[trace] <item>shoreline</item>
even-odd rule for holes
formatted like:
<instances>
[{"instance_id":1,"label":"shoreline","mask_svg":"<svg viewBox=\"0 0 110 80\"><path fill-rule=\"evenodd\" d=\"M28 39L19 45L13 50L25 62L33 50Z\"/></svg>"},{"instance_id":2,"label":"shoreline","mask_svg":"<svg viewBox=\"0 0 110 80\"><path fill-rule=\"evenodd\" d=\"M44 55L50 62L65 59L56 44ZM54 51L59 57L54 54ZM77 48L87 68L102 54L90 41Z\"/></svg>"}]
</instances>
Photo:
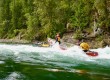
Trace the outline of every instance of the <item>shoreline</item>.
<instances>
[{"instance_id":1,"label":"shoreline","mask_svg":"<svg viewBox=\"0 0 110 80\"><path fill-rule=\"evenodd\" d=\"M103 38L102 40L97 40L97 37L96 38L90 39L90 40L88 39L86 40L87 43L89 43L92 49L96 49L96 48L102 48L106 46L110 46L110 39L109 38L107 39L107 38ZM28 41L28 40L24 40L22 39L20 40L20 39L0 39L0 43L9 43L9 44L36 44L36 45L39 45L40 44L43 43L42 41L37 41L36 39L35 41ZM68 34L63 36L63 38L62 38L62 42L65 45L68 46L69 48L70 46L77 45L78 40L77 39L72 38L72 34L71 35L70 34L69 35ZM45 41L44 42L45 42Z\"/></svg>"},{"instance_id":2,"label":"shoreline","mask_svg":"<svg viewBox=\"0 0 110 80\"><path fill-rule=\"evenodd\" d=\"M0 39L0 43L12 43L23 44L27 44L32 43L27 40L24 40L12 39Z\"/></svg>"},{"instance_id":3,"label":"shoreline","mask_svg":"<svg viewBox=\"0 0 110 80\"><path fill-rule=\"evenodd\" d=\"M88 36L81 39L85 41L83 42L86 42L90 45L91 49L103 48L107 46L110 46L110 36L108 35L102 35L91 37L89 36L91 35L86 35ZM77 42L78 44L79 40L74 38L74 34L76 33L68 33L64 35L62 39L63 39L64 42L73 44L78 45Z\"/></svg>"}]
</instances>

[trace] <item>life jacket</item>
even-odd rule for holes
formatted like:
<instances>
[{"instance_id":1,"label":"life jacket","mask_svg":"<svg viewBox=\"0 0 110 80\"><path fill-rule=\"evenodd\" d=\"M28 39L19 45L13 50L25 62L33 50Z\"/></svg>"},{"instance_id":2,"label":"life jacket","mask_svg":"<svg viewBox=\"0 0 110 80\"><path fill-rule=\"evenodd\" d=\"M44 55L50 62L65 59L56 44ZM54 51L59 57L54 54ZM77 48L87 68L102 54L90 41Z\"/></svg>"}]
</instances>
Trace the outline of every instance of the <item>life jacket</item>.
<instances>
[{"instance_id":1,"label":"life jacket","mask_svg":"<svg viewBox=\"0 0 110 80\"><path fill-rule=\"evenodd\" d=\"M89 44L84 42L80 44L80 47L84 50L89 50L90 46L88 45Z\"/></svg>"},{"instance_id":2,"label":"life jacket","mask_svg":"<svg viewBox=\"0 0 110 80\"><path fill-rule=\"evenodd\" d=\"M56 41L60 41L60 35L58 33L56 36Z\"/></svg>"},{"instance_id":3,"label":"life jacket","mask_svg":"<svg viewBox=\"0 0 110 80\"><path fill-rule=\"evenodd\" d=\"M60 41L60 37L58 35L57 40Z\"/></svg>"}]
</instances>

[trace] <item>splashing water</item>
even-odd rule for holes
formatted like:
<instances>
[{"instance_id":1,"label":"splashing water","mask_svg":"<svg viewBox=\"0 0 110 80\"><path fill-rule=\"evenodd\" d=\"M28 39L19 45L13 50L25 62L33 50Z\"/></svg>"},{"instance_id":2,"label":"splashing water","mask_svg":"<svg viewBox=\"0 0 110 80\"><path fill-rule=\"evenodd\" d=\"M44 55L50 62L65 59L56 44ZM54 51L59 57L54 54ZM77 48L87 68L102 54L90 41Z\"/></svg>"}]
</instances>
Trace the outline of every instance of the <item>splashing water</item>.
<instances>
[{"instance_id":1,"label":"splashing water","mask_svg":"<svg viewBox=\"0 0 110 80\"><path fill-rule=\"evenodd\" d=\"M27 74L23 75L22 71L20 71L18 66L24 68L25 65L27 65L27 69L25 70L29 69L30 73L31 71L31 67L35 67L33 68L33 75L37 74L34 71L36 69L43 74L45 73L41 72L42 71L46 71L60 73L58 72L65 73L83 73L89 75L90 75L94 76L94 80L98 78L98 79L101 78L103 80L106 78L106 79L110 79L110 77L108 73L110 72L109 68L110 64L110 47L101 48L95 49L91 49L91 51L95 51L99 53L99 55L95 57L91 57L87 55L83 52L79 46L76 46L76 45L69 48L66 49L68 50L62 50L57 46L60 46L56 43L51 47L40 47L32 45L14 44L0 44L0 65L5 65L4 67L8 66L7 65L12 68L12 66L16 67L17 68L19 72L15 72L16 69L10 72L11 71L7 71L7 73L11 73L5 77L9 79L6 80L10 80L10 74L12 77L14 73L15 74L18 76L21 76L22 73L22 76L27 76L25 75ZM11 65L11 66L8 65L12 64ZM90 78L92 76L88 77ZM1 78L4 79L6 79L5 78ZM53 78L51 78L51 79L55 79ZM72 77L74 76L69 76ZM45 79L40 79L43 80ZM0 74L2 74L1 72ZM33 77L35 78L35 76ZM50 79L50 75L49 77ZM61 77L60 79L62 79ZM71 78L69 79L71 80ZM88 80L88 78L86 79ZM17 80L16 78L15 80ZM31 80L30 78L29 80ZM86 80L85 78L84 80ZM11 62L13 63L10 63ZM35 66L32 66L33 65ZM80 77L81 79L81 76Z\"/></svg>"}]
</instances>

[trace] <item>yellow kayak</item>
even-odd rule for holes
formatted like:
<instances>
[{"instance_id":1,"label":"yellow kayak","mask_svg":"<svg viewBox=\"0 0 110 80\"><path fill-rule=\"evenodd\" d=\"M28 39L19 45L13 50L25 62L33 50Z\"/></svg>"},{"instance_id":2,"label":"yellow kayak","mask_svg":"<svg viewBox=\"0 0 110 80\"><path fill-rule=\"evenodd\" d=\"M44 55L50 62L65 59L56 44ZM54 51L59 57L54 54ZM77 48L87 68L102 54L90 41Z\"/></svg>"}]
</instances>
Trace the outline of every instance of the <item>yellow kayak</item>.
<instances>
[{"instance_id":1,"label":"yellow kayak","mask_svg":"<svg viewBox=\"0 0 110 80\"><path fill-rule=\"evenodd\" d=\"M49 47L49 44L43 44L40 46L45 47Z\"/></svg>"}]
</instances>

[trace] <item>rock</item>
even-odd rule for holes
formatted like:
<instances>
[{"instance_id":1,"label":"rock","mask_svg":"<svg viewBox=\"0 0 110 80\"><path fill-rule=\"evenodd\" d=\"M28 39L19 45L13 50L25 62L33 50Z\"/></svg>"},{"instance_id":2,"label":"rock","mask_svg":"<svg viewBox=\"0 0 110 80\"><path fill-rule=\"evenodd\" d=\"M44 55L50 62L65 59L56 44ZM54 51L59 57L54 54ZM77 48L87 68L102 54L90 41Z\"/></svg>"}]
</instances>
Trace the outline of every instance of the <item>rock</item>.
<instances>
[{"instance_id":1,"label":"rock","mask_svg":"<svg viewBox=\"0 0 110 80\"><path fill-rule=\"evenodd\" d=\"M22 44L26 43L29 43L29 41L25 40L13 39L0 39L0 43L24 43Z\"/></svg>"},{"instance_id":2,"label":"rock","mask_svg":"<svg viewBox=\"0 0 110 80\"><path fill-rule=\"evenodd\" d=\"M87 42L90 46L91 49L102 48L100 47L110 46L110 39L109 34L96 36L95 35L91 33L92 34L86 35L88 36L80 40L80 43L83 39L83 41ZM73 37L75 33L71 32L73 33L68 33L64 34L63 38L62 39L64 43L65 41L65 45L67 43L74 45L78 45L79 41L78 43L78 39L73 38Z\"/></svg>"},{"instance_id":3,"label":"rock","mask_svg":"<svg viewBox=\"0 0 110 80\"><path fill-rule=\"evenodd\" d=\"M105 39L101 41L100 45L101 47L105 47L110 45L110 40L106 39Z\"/></svg>"}]
</instances>

